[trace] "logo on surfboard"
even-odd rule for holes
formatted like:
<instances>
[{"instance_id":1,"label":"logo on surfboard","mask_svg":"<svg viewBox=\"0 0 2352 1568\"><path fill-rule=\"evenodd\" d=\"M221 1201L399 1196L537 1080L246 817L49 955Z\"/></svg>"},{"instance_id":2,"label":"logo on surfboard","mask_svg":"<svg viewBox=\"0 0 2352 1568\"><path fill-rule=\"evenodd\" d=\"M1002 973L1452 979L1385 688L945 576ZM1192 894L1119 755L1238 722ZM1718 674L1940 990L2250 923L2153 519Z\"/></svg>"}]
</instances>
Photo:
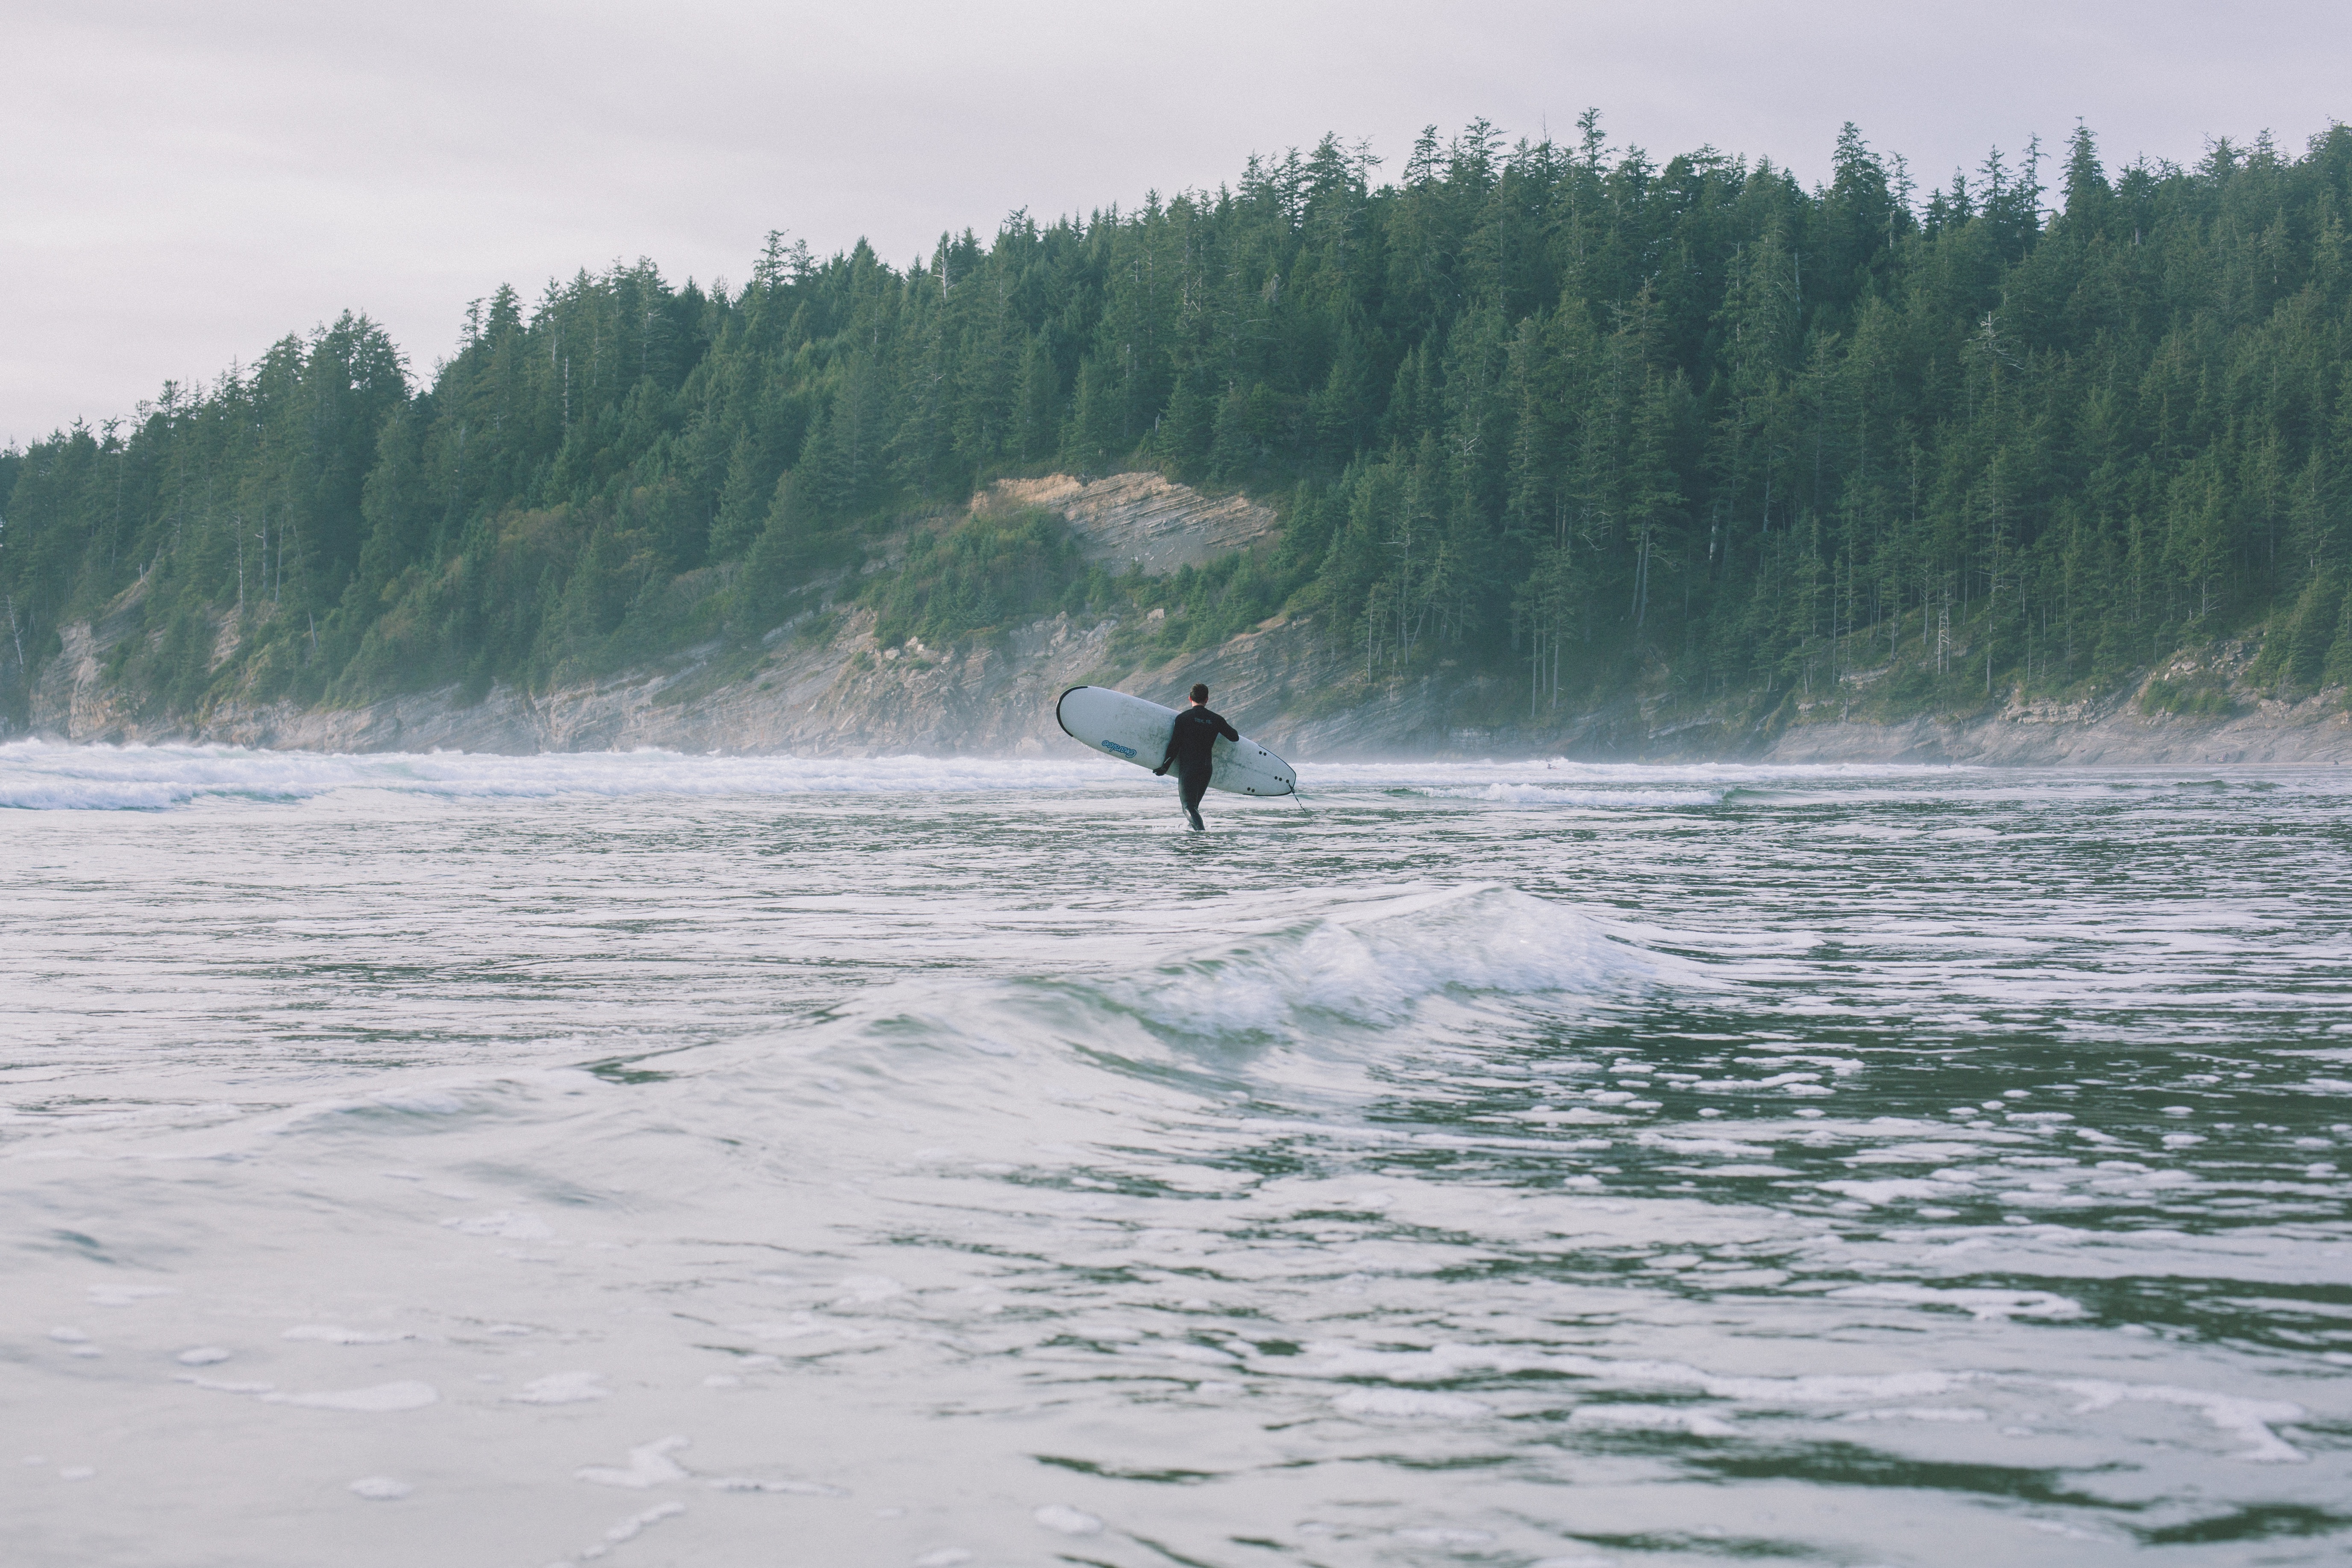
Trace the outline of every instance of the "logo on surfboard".
<instances>
[{"instance_id":1,"label":"logo on surfboard","mask_svg":"<svg viewBox=\"0 0 2352 1568\"><path fill-rule=\"evenodd\" d=\"M1100 743L1103 749L1130 759L1137 755L1136 749L1105 739Z\"/></svg>"}]
</instances>

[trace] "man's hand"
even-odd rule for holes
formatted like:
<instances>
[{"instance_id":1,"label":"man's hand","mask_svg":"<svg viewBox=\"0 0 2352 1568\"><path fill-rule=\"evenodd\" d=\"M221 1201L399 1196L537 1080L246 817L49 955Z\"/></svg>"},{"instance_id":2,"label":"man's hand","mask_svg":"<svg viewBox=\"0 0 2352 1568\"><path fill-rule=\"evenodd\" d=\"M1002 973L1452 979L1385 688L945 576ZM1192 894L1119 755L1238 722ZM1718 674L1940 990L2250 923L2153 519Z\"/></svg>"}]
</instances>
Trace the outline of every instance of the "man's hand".
<instances>
[{"instance_id":1,"label":"man's hand","mask_svg":"<svg viewBox=\"0 0 2352 1568\"><path fill-rule=\"evenodd\" d=\"M1164 763L1152 771L1154 776L1164 776L1168 770L1168 765Z\"/></svg>"}]
</instances>

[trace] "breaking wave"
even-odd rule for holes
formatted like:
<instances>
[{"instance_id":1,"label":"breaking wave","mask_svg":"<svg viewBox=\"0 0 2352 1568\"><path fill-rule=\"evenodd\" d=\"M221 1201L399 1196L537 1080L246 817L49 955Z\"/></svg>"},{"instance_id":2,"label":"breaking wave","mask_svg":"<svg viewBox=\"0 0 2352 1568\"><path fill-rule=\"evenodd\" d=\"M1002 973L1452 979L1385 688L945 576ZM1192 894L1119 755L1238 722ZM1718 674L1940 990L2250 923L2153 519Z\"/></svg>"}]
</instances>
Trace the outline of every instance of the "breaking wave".
<instances>
[{"instance_id":1,"label":"breaking wave","mask_svg":"<svg viewBox=\"0 0 2352 1568\"><path fill-rule=\"evenodd\" d=\"M29 740L0 744L0 807L29 809L163 810L206 799L292 802L351 789L428 796L543 798L560 795L792 795L827 793L948 793L1092 788L1142 782L1131 770L1089 759L1061 761L907 756L853 759L778 755L698 756L661 750L512 756L454 752L356 754L257 751L228 746L166 745L92 746Z\"/></svg>"},{"instance_id":2,"label":"breaking wave","mask_svg":"<svg viewBox=\"0 0 2352 1568\"><path fill-rule=\"evenodd\" d=\"M1710 805L1719 803L1727 792L1721 789L1581 789L1544 784L1498 782L1480 787L1428 788L1421 792L1431 796L1516 804L1591 808L1621 807L1668 807Z\"/></svg>"},{"instance_id":3,"label":"breaking wave","mask_svg":"<svg viewBox=\"0 0 2352 1568\"><path fill-rule=\"evenodd\" d=\"M1283 1033L1307 1016L1382 1026L1403 1021L1423 998L1444 993L1522 994L1589 990L1652 968L1646 957L1580 911L1500 885L1487 884L1412 896L1162 963L1141 975L1107 985L1106 996L1163 1026L1193 1030L1197 1019L1214 1019L1217 1032Z\"/></svg>"},{"instance_id":4,"label":"breaking wave","mask_svg":"<svg viewBox=\"0 0 2352 1568\"><path fill-rule=\"evenodd\" d=\"M205 801L298 802L343 791L377 791L425 797L536 799L558 796L914 795L1116 788L1139 793L1160 787L1132 768L1085 754L1023 758L906 755L874 757L690 754L661 749L507 755L462 752L335 753L175 743L103 745L29 739L0 743L0 809L161 811ZM1766 784L1797 785L1919 773L1920 768L1869 764L1679 764L1590 763L1551 760L1313 764L1305 782L1308 794L1373 788L1490 803L1591 808L1703 806Z\"/></svg>"},{"instance_id":5,"label":"breaking wave","mask_svg":"<svg viewBox=\"0 0 2352 1568\"><path fill-rule=\"evenodd\" d=\"M1075 1082L1100 1070L1177 1081L1213 1095L1281 1071L1258 1052L1267 1049L1338 1067L1310 1074L1327 1090L1393 1056L1375 1042L1404 1029L1423 1046L1465 1008L1486 1011L1608 994L1656 978L1673 963L1587 914L1503 886L1486 884L1410 894L1169 957L1132 972L957 984L908 984L840 1010L828 1024L772 1044L792 1055L813 1054L883 1084L901 1107L913 1096L965 1111L1000 1091L1026 1099L1039 1081Z\"/></svg>"}]
</instances>

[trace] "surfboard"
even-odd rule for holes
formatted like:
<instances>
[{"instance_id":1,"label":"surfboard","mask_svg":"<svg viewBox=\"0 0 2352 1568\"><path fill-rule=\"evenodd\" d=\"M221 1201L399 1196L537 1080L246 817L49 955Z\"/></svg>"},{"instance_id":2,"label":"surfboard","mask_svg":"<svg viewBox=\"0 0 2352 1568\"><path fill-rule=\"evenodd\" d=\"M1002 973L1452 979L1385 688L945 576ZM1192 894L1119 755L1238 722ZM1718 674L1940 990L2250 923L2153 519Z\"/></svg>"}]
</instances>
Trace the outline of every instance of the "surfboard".
<instances>
[{"instance_id":1,"label":"surfboard","mask_svg":"<svg viewBox=\"0 0 2352 1568\"><path fill-rule=\"evenodd\" d=\"M1149 770L1157 768L1164 757L1177 711L1149 700L1107 688L1079 685L1065 691L1057 703L1056 717L1065 732L1088 748ZM1210 788L1251 795L1276 796L1296 793L1296 773L1287 763L1246 737L1237 743L1219 736L1213 744Z\"/></svg>"}]
</instances>

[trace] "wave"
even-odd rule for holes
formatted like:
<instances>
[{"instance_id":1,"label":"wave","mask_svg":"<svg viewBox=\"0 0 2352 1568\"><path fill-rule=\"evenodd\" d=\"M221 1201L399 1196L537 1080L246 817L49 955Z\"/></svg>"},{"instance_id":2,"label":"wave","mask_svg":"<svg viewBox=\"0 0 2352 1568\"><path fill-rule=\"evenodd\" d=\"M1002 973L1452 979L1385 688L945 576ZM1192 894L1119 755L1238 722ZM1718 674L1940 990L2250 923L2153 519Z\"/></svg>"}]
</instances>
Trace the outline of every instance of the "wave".
<instances>
[{"instance_id":1,"label":"wave","mask_svg":"<svg viewBox=\"0 0 2352 1568\"><path fill-rule=\"evenodd\" d=\"M1282 1087L1278 1098L1350 1099L1392 1056L1400 1030L1420 1048L1446 1036L1465 1008L1484 1014L1608 994L1658 975L1670 963L1584 912L1492 883L1408 893L1186 952L1131 971L960 984L909 984L844 1007L812 1031L772 1041L773 1048L822 1058L841 1079L862 1079L898 1108L919 1099L964 1116L1000 1095L1030 1103L1047 1084L1056 1092L1087 1090L1093 1074L1148 1079L1214 1100ZM772 1081L766 1068L751 1068L750 1077Z\"/></svg>"},{"instance_id":2,"label":"wave","mask_svg":"<svg viewBox=\"0 0 2352 1568\"><path fill-rule=\"evenodd\" d=\"M1592 808L1621 807L1669 807L1715 805L1720 802L1727 791L1719 789L1583 789L1537 784L1498 782L1480 787L1426 787L1417 792L1430 796L1517 804Z\"/></svg>"},{"instance_id":3,"label":"wave","mask_svg":"<svg viewBox=\"0 0 2352 1568\"><path fill-rule=\"evenodd\" d=\"M1139 978L1106 984L1103 994L1160 1026L1190 1032L1278 1034L1310 1016L1385 1027L1404 1020L1423 998L1444 993L1515 995L1590 990L1653 967L1643 955L1582 912L1496 884L1481 884L1403 898L1160 964Z\"/></svg>"},{"instance_id":4,"label":"wave","mask_svg":"<svg viewBox=\"0 0 2352 1568\"><path fill-rule=\"evenodd\" d=\"M294 1132L333 1140L473 1128L468 1136L499 1137L530 1121L613 1119L603 1135L626 1140L642 1131L646 1101L604 1097L603 1087L661 1085L677 1126L734 1127L749 1107L792 1107L761 1119L791 1129L798 1158L857 1162L882 1121L943 1146L991 1140L1011 1128L1041 1143L1097 1142L1147 1103L1157 1126L1179 1127L1238 1098L1297 1110L1358 1103L1398 1064L1509 1015L1545 1015L1647 984L1679 964L1633 932L1578 909L1493 883L1391 891L1280 917L1259 931L1118 964L1114 936L1079 973L998 978L908 977L850 997L814 1016L715 1040L580 1040L574 1048L477 1068L454 1060L391 1068L369 1059L286 1099L224 1090L197 1103L32 1114L0 1111L11 1138L112 1134L216 1154Z\"/></svg>"},{"instance_id":5,"label":"wave","mask_svg":"<svg viewBox=\"0 0 2352 1568\"><path fill-rule=\"evenodd\" d=\"M425 796L530 799L565 795L792 795L829 793L963 793L1080 789L1143 783L1130 769L1086 757L1064 761L903 756L855 759L786 756L695 756L666 750L511 756L457 752L359 754L257 751L236 747L169 744L103 746L28 740L0 743L0 808L160 811L205 799L294 802L347 790L374 790Z\"/></svg>"},{"instance_id":6,"label":"wave","mask_svg":"<svg viewBox=\"0 0 2352 1568\"><path fill-rule=\"evenodd\" d=\"M1326 787L1427 783L1434 777L1466 784L1490 782L1554 785L1627 786L1694 785L1725 788L1771 783L1814 784L1944 777L1983 771L1958 764L1885 763L1597 763L1554 757L1511 761L1478 760L1313 764L1317 780Z\"/></svg>"},{"instance_id":7,"label":"wave","mask_svg":"<svg viewBox=\"0 0 2352 1568\"><path fill-rule=\"evenodd\" d=\"M898 756L696 755L661 749L507 755L462 752L333 753L178 743L106 745L27 739L0 743L0 809L162 811L205 801L294 803L346 791L383 791L415 796L536 799L564 795L785 796L826 794L938 794L1115 789L1133 795L1161 787L1129 767L1085 754L1031 758ZM1688 764L1591 763L1555 760L1311 764L1306 771L1307 793L1401 787L1415 795L1513 804L1592 808L1704 806L1767 784L1799 784L1882 779L1945 770L1873 764Z\"/></svg>"}]
</instances>

